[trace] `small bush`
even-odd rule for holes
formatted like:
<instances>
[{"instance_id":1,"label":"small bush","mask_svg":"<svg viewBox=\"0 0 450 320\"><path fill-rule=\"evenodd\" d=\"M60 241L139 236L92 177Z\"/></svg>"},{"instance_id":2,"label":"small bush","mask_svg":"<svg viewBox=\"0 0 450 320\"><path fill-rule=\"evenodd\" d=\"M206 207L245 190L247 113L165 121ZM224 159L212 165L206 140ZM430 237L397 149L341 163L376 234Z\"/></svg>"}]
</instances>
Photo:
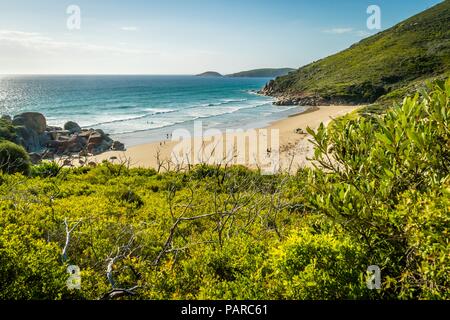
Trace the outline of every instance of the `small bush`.
<instances>
[{"instance_id":1,"label":"small bush","mask_svg":"<svg viewBox=\"0 0 450 320\"><path fill-rule=\"evenodd\" d=\"M144 204L144 202L141 197L132 190L128 190L123 192L120 194L120 200L121 200L127 203L135 205L138 208L142 207Z\"/></svg>"},{"instance_id":2,"label":"small bush","mask_svg":"<svg viewBox=\"0 0 450 320\"><path fill-rule=\"evenodd\" d=\"M0 119L0 140L4 139L7 140L11 141L15 141L17 137L13 126L5 120L4 119Z\"/></svg>"},{"instance_id":3,"label":"small bush","mask_svg":"<svg viewBox=\"0 0 450 320\"><path fill-rule=\"evenodd\" d=\"M24 148L9 141L0 141L0 171L10 174L19 173L26 175L30 173L31 164L30 159L28 154Z\"/></svg>"},{"instance_id":4,"label":"small bush","mask_svg":"<svg viewBox=\"0 0 450 320\"><path fill-rule=\"evenodd\" d=\"M31 176L34 177L40 177L44 178L51 177L56 177L59 173L60 172L62 167L61 167L55 162L43 162L42 164L36 165L31 168Z\"/></svg>"},{"instance_id":5,"label":"small bush","mask_svg":"<svg viewBox=\"0 0 450 320\"><path fill-rule=\"evenodd\" d=\"M150 190L155 193L157 193L159 190L159 186L157 185L152 185L151 187L150 185Z\"/></svg>"},{"instance_id":6,"label":"small bush","mask_svg":"<svg viewBox=\"0 0 450 320\"><path fill-rule=\"evenodd\" d=\"M155 176L157 173L155 169L151 168L133 168L131 169L130 170L130 174L135 176L150 177Z\"/></svg>"},{"instance_id":7,"label":"small bush","mask_svg":"<svg viewBox=\"0 0 450 320\"><path fill-rule=\"evenodd\" d=\"M275 291L280 299L344 299L361 297L368 298L370 294L365 285L364 276L367 265L365 254L359 245L348 238L340 239L336 235L326 234L313 234L305 230L291 236L281 245L273 250L271 260L274 273L273 278Z\"/></svg>"}]
</instances>

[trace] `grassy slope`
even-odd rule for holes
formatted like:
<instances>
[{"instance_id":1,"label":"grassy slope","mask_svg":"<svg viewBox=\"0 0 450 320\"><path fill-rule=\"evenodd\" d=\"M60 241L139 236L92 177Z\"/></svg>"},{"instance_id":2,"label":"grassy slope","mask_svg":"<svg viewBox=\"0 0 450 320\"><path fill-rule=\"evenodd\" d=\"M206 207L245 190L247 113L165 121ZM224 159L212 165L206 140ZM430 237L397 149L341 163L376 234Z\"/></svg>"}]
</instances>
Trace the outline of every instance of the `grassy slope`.
<instances>
[{"instance_id":1,"label":"grassy slope","mask_svg":"<svg viewBox=\"0 0 450 320\"><path fill-rule=\"evenodd\" d=\"M273 83L269 83L263 92L276 96L295 96L300 97L317 96L324 100L341 103L362 103L373 102L378 99L387 100L402 96L426 79L441 77L449 74L450 66L450 1L446 1L389 29L364 40L339 53L308 65L291 74L276 79Z\"/></svg>"},{"instance_id":2,"label":"grassy slope","mask_svg":"<svg viewBox=\"0 0 450 320\"><path fill-rule=\"evenodd\" d=\"M228 75L226 76L229 77L277 77L286 75L290 72L295 71L295 69L289 68L283 68L277 69L269 68L265 68L263 69L258 69L240 72Z\"/></svg>"}]
</instances>

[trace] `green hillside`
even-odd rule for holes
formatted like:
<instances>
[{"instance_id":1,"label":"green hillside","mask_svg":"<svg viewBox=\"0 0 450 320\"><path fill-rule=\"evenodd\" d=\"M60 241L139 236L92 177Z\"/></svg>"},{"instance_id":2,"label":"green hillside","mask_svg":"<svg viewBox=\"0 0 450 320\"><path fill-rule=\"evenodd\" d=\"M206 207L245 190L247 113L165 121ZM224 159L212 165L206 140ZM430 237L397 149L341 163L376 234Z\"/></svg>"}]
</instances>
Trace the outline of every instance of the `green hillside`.
<instances>
[{"instance_id":1,"label":"green hillside","mask_svg":"<svg viewBox=\"0 0 450 320\"><path fill-rule=\"evenodd\" d=\"M240 72L228 75L226 76L229 77L261 77L274 78L286 75L290 72L295 71L295 69L289 68L281 68L277 69L271 68L266 68L262 69L258 69Z\"/></svg>"},{"instance_id":2,"label":"green hillside","mask_svg":"<svg viewBox=\"0 0 450 320\"><path fill-rule=\"evenodd\" d=\"M387 30L365 39L345 50L339 53L305 66L296 71L268 83L261 93L279 98L278 104L305 104L312 105L333 103L338 104L350 103L356 104L390 100L402 97L407 93L413 91L427 79L442 78L449 74L450 66L450 0L444 2L402 22Z\"/></svg>"}]
</instances>

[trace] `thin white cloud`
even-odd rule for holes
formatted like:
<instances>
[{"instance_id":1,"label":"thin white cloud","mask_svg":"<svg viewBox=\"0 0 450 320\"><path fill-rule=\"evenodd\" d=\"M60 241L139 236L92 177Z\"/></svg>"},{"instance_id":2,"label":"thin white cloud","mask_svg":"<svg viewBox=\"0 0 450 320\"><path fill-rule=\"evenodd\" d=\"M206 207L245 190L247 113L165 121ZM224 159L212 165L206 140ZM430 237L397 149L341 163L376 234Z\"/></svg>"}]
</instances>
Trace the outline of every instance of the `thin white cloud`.
<instances>
[{"instance_id":1,"label":"thin white cloud","mask_svg":"<svg viewBox=\"0 0 450 320\"><path fill-rule=\"evenodd\" d=\"M363 30L355 30L352 28L333 28L331 29L323 30L324 33L331 34L340 35L349 34L364 38L369 36L373 35L373 33Z\"/></svg>"},{"instance_id":2,"label":"thin white cloud","mask_svg":"<svg viewBox=\"0 0 450 320\"><path fill-rule=\"evenodd\" d=\"M0 41L5 41L26 42L46 42L51 40L51 39L40 34L39 33L31 32L14 31L8 30L0 30Z\"/></svg>"},{"instance_id":3,"label":"thin white cloud","mask_svg":"<svg viewBox=\"0 0 450 320\"><path fill-rule=\"evenodd\" d=\"M334 28L326 30L322 31L325 33L334 34L344 34L353 32L353 28Z\"/></svg>"},{"instance_id":4,"label":"thin white cloud","mask_svg":"<svg viewBox=\"0 0 450 320\"><path fill-rule=\"evenodd\" d=\"M361 30L360 30L356 32L356 35L360 36L358 37L363 37L363 38L373 35L373 33L367 31Z\"/></svg>"},{"instance_id":5,"label":"thin white cloud","mask_svg":"<svg viewBox=\"0 0 450 320\"><path fill-rule=\"evenodd\" d=\"M45 52L48 53L59 53L65 50L87 52L92 52L120 54L157 54L153 51L118 47L112 46L106 46L80 42L69 42L56 40L38 33L6 30L0 30L0 46L5 45Z\"/></svg>"},{"instance_id":6,"label":"thin white cloud","mask_svg":"<svg viewBox=\"0 0 450 320\"><path fill-rule=\"evenodd\" d=\"M139 28L134 26L125 26L121 27L121 30L123 31L134 32L139 31Z\"/></svg>"},{"instance_id":7,"label":"thin white cloud","mask_svg":"<svg viewBox=\"0 0 450 320\"><path fill-rule=\"evenodd\" d=\"M217 53L206 48L165 47L154 50L150 47L117 42L110 44L97 44L81 40L72 34L64 34L56 37L41 33L6 30L0 30L0 74L137 74L194 73L198 69L209 69L205 67L214 64L217 59ZM203 66L198 66L200 60ZM185 68L191 66L189 70Z\"/></svg>"}]
</instances>

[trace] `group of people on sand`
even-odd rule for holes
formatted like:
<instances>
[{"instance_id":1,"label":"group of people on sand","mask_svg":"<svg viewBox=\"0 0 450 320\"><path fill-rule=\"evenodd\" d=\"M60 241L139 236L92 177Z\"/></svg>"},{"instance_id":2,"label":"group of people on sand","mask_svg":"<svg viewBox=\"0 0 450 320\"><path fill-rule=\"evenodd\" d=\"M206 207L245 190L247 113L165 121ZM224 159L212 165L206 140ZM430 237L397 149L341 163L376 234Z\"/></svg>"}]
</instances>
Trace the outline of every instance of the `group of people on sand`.
<instances>
[{"instance_id":1,"label":"group of people on sand","mask_svg":"<svg viewBox=\"0 0 450 320\"><path fill-rule=\"evenodd\" d=\"M168 133L167 135L166 133L166 140L165 140L160 142L160 146L162 146L166 144L166 141L171 140L172 138L172 133Z\"/></svg>"}]
</instances>

